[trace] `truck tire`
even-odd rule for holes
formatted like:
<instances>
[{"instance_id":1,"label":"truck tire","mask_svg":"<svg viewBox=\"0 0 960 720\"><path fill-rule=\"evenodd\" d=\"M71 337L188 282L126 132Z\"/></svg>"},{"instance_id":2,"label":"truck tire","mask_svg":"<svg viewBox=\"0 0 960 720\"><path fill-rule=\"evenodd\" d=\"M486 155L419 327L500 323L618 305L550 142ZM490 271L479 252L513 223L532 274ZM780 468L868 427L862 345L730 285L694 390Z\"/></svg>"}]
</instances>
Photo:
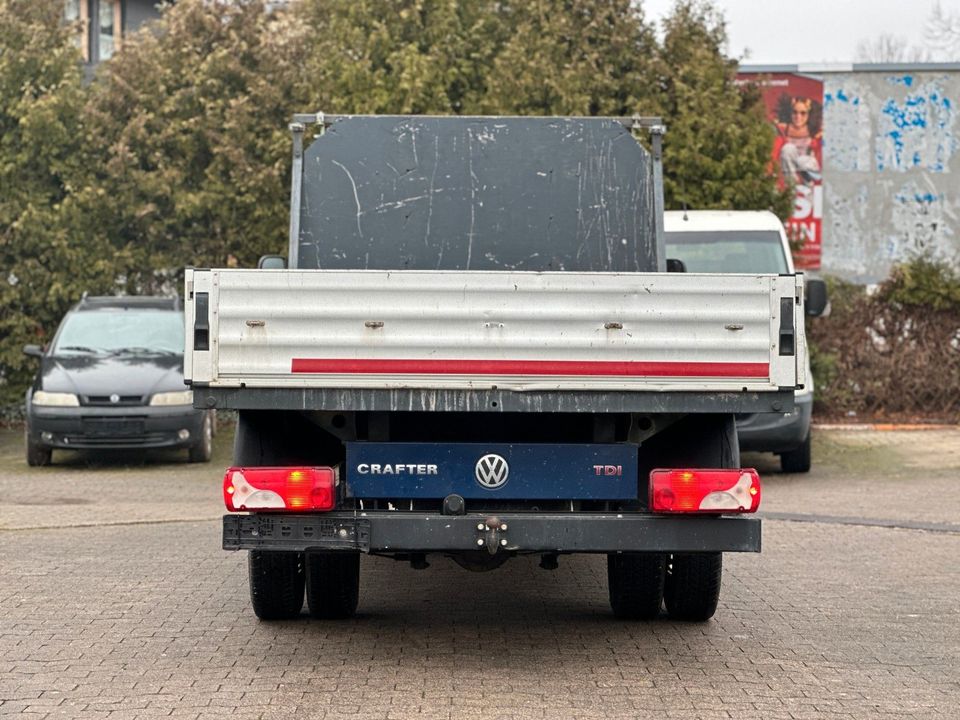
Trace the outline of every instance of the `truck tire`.
<instances>
[{"instance_id":1,"label":"truck tire","mask_svg":"<svg viewBox=\"0 0 960 720\"><path fill-rule=\"evenodd\" d=\"M28 432L25 432L26 459L28 466L34 467L37 466L46 466L51 464L52 458L52 450L37 443L32 441Z\"/></svg>"},{"instance_id":2,"label":"truck tire","mask_svg":"<svg viewBox=\"0 0 960 720\"><path fill-rule=\"evenodd\" d=\"M304 603L304 578L303 557L302 553L251 550L249 554L249 581L252 606L257 617L262 620L280 620L293 618L299 615Z\"/></svg>"},{"instance_id":3,"label":"truck tire","mask_svg":"<svg viewBox=\"0 0 960 720\"><path fill-rule=\"evenodd\" d=\"M641 454L640 477L645 479L650 471L656 467L693 468L740 468L739 446L734 415L691 415L678 422L648 442L648 455ZM692 554L672 554L668 564L664 586L664 600L668 616L677 620L704 621L715 615L721 587L722 552Z\"/></svg>"},{"instance_id":4,"label":"truck tire","mask_svg":"<svg viewBox=\"0 0 960 720\"><path fill-rule=\"evenodd\" d=\"M213 434L213 422L210 411L204 414L204 419L201 426L200 436L195 444L188 449L188 460L192 463L209 462L212 456Z\"/></svg>"},{"instance_id":5,"label":"truck tire","mask_svg":"<svg viewBox=\"0 0 960 720\"><path fill-rule=\"evenodd\" d=\"M307 553L306 558L306 593L308 608L312 617L320 619L345 619L353 616L357 609L359 593L359 553Z\"/></svg>"},{"instance_id":6,"label":"truck tire","mask_svg":"<svg viewBox=\"0 0 960 720\"><path fill-rule=\"evenodd\" d=\"M664 600L669 618L676 620L702 622L710 619L715 613L720 595L722 572L722 553L683 554L674 554L667 568L664 591Z\"/></svg>"},{"instance_id":7,"label":"truck tire","mask_svg":"<svg viewBox=\"0 0 960 720\"><path fill-rule=\"evenodd\" d=\"M609 597L614 616L620 619L641 620L651 620L658 617L663 603L666 557L663 553L611 553L607 555L608 565L608 579Z\"/></svg>"},{"instance_id":8,"label":"truck tire","mask_svg":"<svg viewBox=\"0 0 960 720\"><path fill-rule=\"evenodd\" d=\"M785 452L780 454L781 470L785 473L806 473L810 471L811 467L811 436L809 430L802 444L792 451Z\"/></svg>"}]
</instances>

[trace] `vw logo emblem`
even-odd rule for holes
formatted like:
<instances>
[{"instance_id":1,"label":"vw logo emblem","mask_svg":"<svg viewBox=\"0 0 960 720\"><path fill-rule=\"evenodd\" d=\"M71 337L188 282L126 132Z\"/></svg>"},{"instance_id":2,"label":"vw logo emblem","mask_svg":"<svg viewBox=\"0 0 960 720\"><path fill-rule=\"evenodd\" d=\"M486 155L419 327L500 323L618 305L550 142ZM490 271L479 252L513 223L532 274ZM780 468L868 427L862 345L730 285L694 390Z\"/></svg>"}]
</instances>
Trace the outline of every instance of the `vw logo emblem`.
<instances>
[{"instance_id":1,"label":"vw logo emblem","mask_svg":"<svg viewBox=\"0 0 960 720\"><path fill-rule=\"evenodd\" d=\"M120 398L121 397L117 394L111 394L109 397L110 402L115 404L119 402Z\"/></svg>"},{"instance_id":2,"label":"vw logo emblem","mask_svg":"<svg viewBox=\"0 0 960 720\"><path fill-rule=\"evenodd\" d=\"M502 456L495 454L486 454L477 461L475 468L475 476L478 483L483 487L487 489L496 489L504 485L507 481L509 473L509 467L507 462Z\"/></svg>"}]
</instances>

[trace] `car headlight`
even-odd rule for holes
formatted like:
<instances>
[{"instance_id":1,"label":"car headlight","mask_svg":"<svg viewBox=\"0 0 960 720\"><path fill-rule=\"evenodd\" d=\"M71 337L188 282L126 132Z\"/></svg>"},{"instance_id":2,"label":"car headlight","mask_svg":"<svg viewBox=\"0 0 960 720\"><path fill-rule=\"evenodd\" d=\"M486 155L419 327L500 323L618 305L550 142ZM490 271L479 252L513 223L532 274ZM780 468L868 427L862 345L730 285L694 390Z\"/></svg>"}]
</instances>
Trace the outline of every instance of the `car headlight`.
<instances>
[{"instance_id":1,"label":"car headlight","mask_svg":"<svg viewBox=\"0 0 960 720\"><path fill-rule=\"evenodd\" d=\"M151 399L149 404L152 406L172 406L193 405L193 393L191 389L183 391L156 393Z\"/></svg>"},{"instance_id":2,"label":"car headlight","mask_svg":"<svg viewBox=\"0 0 960 720\"><path fill-rule=\"evenodd\" d=\"M33 393L32 400L32 405L54 407L79 407L80 404L77 395L70 393L48 392L38 390Z\"/></svg>"}]
</instances>

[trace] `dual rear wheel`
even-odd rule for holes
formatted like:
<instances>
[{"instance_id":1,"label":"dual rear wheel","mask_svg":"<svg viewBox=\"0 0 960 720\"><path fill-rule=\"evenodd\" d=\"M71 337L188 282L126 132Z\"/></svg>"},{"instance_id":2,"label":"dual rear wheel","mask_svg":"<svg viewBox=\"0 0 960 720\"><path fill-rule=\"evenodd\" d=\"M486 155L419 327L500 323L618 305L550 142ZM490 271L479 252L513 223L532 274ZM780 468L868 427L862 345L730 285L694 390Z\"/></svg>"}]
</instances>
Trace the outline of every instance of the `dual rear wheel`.
<instances>
[{"instance_id":1,"label":"dual rear wheel","mask_svg":"<svg viewBox=\"0 0 960 720\"><path fill-rule=\"evenodd\" d=\"M721 586L722 554L714 553L665 555L661 553L623 553L608 555L608 577L610 602L615 616L623 619L650 620L658 617L664 604L671 620L706 621L715 614ZM305 594L310 615L319 619L339 619L352 617L356 611L359 593L359 555L355 553L309 553L250 551L249 556L249 573L251 600L255 614L262 620L282 620L300 616Z\"/></svg>"},{"instance_id":2,"label":"dual rear wheel","mask_svg":"<svg viewBox=\"0 0 960 720\"><path fill-rule=\"evenodd\" d=\"M305 596L310 616L321 619L349 618L355 614L359 595L359 554L354 552L317 553L287 552L253 550L249 552L249 586L254 613L262 620L283 620L299 616L303 608ZM298 427L290 428L266 415L241 412L238 419L234 448L234 463L239 466L263 466L295 464L305 459L295 456L295 449L308 446L306 442L289 444L290 438L296 438Z\"/></svg>"},{"instance_id":3,"label":"dual rear wheel","mask_svg":"<svg viewBox=\"0 0 960 720\"><path fill-rule=\"evenodd\" d=\"M664 607L670 619L688 621L707 621L716 613L721 588L722 552L703 552L699 553L621 553L608 555L608 578L610 602L614 615L620 619L649 620L657 618ZM734 417L730 415L691 415L667 428L652 439L641 454L640 478L646 478L649 471L655 468L740 468L739 445Z\"/></svg>"},{"instance_id":4,"label":"dual rear wheel","mask_svg":"<svg viewBox=\"0 0 960 720\"><path fill-rule=\"evenodd\" d=\"M359 591L359 555L355 553L307 553L260 551L250 551L249 556L249 573L251 600L255 614L262 620L283 620L299 616L303 607L305 593L310 616L320 619L340 619L354 616L357 607Z\"/></svg>"},{"instance_id":5,"label":"dual rear wheel","mask_svg":"<svg viewBox=\"0 0 960 720\"><path fill-rule=\"evenodd\" d=\"M670 619L689 621L707 621L715 614L720 594L722 567L722 553L677 554L669 555L661 553L621 553L608 555L608 581L610 604L615 616L622 619L641 620L657 619L664 605Z\"/></svg>"}]
</instances>

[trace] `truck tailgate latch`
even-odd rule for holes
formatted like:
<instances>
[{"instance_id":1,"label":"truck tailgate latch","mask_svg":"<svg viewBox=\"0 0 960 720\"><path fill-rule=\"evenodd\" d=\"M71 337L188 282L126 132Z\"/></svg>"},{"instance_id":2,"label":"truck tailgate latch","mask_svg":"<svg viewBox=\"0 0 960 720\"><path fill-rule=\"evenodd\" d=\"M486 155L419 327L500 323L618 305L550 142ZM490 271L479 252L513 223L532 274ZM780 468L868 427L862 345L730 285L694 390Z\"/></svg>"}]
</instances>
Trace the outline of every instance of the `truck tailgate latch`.
<instances>
[{"instance_id":1,"label":"truck tailgate latch","mask_svg":"<svg viewBox=\"0 0 960 720\"><path fill-rule=\"evenodd\" d=\"M796 348L794 318L794 298L781 298L780 324L779 331L779 356L795 356Z\"/></svg>"},{"instance_id":2,"label":"truck tailgate latch","mask_svg":"<svg viewBox=\"0 0 960 720\"><path fill-rule=\"evenodd\" d=\"M496 554L501 547L507 546L508 542L505 536L508 529L508 525L495 516L491 516L482 522L478 523L477 528L478 534L477 545L481 547L486 547L487 551L492 555Z\"/></svg>"},{"instance_id":3,"label":"truck tailgate latch","mask_svg":"<svg viewBox=\"0 0 960 720\"><path fill-rule=\"evenodd\" d=\"M201 351L210 351L209 293L205 292L196 292L195 297L194 343L194 350Z\"/></svg>"}]
</instances>

